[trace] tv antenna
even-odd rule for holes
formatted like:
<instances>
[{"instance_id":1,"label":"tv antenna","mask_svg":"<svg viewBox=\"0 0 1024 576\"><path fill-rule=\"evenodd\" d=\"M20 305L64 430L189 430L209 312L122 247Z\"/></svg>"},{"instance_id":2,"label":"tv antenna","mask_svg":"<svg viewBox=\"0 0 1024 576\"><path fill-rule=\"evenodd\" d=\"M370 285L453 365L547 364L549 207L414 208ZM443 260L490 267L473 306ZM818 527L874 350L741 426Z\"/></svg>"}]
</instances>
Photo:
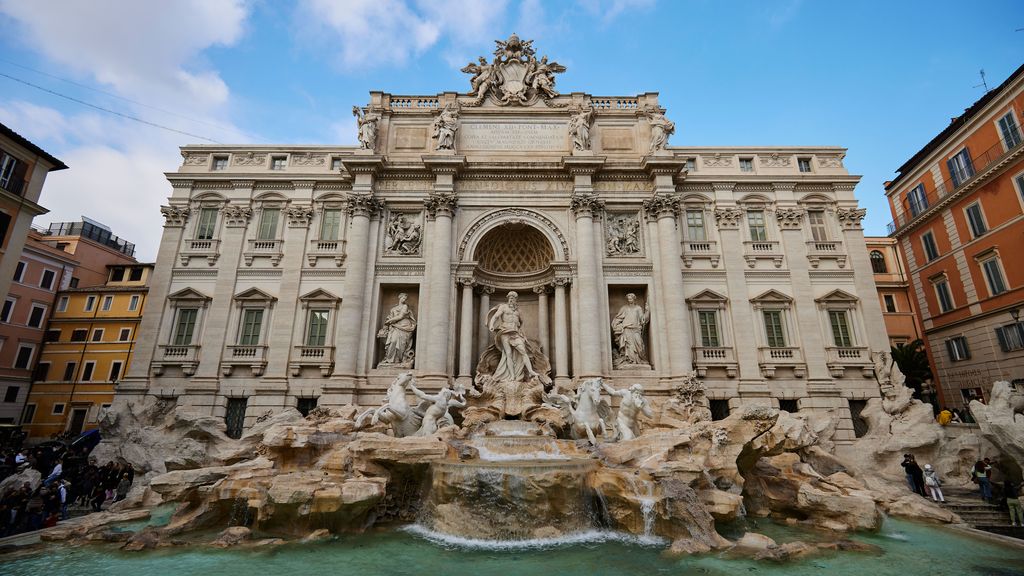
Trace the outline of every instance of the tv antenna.
<instances>
[{"instance_id":1,"label":"tv antenna","mask_svg":"<svg viewBox=\"0 0 1024 576\"><path fill-rule=\"evenodd\" d=\"M984 69L981 69L979 72L981 79L981 83L977 85L973 86L973 88L984 87L986 94L989 90L986 79L986 75Z\"/></svg>"}]
</instances>

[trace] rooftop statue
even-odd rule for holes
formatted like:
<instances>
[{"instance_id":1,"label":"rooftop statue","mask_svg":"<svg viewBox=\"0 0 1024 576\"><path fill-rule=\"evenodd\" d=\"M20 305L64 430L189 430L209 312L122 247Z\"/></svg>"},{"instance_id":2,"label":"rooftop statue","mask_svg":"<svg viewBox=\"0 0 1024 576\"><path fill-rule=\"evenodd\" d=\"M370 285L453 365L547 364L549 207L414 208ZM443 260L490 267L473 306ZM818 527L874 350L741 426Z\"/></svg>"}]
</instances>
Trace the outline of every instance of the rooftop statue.
<instances>
[{"instance_id":1,"label":"rooftop statue","mask_svg":"<svg viewBox=\"0 0 1024 576\"><path fill-rule=\"evenodd\" d=\"M496 41L497 47L490 63L483 57L478 57L478 62L471 62L460 71L472 74L470 95L475 98L467 104L474 106L482 104L487 95L492 95L497 105L529 105L542 98L546 100L556 97L558 93L555 89L555 74L564 72L566 68L556 62L549 62L546 56L536 59L532 40L526 41L520 39L516 34L512 34L506 41Z\"/></svg>"},{"instance_id":2,"label":"rooftop statue","mask_svg":"<svg viewBox=\"0 0 1024 576\"><path fill-rule=\"evenodd\" d=\"M353 114L356 118L358 123L358 138L361 149L375 151L377 136L377 123L382 118L380 114L369 109L363 110L357 106L353 106Z\"/></svg>"}]
</instances>

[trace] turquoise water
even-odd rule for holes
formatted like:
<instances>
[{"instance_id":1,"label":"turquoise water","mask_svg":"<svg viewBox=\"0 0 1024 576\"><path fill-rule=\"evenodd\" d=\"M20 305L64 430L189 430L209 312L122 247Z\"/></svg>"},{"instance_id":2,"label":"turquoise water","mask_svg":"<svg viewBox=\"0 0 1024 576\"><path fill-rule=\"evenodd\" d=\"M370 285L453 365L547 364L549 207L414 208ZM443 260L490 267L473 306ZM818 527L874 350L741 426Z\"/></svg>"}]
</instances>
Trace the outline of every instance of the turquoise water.
<instances>
[{"instance_id":1,"label":"turquoise water","mask_svg":"<svg viewBox=\"0 0 1024 576\"><path fill-rule=\"evenodd\" d=\"M984 575L989 576L1024 575L1024 549L1004 547L949 531L903 522L889 521L880 534L855 537L886 549L884 554L842 553L783 564L721 558L714 555L673 559L663 555L664 546L641 545L631 538L616 539L515 550L490 550L436 542L406 531L379 532L341 537L334 541L307 545L294 544L266 550L216 550L199 547L168 549L137 553L124 553L111 546L51 547L37 554L18 558L0 558L0 574L15 576L101 575L130 576L193 574L211 576L329 575L334 576L404 575L483 576L545 575L562 576L646 575L807 574L838 576ZM787 528L764 525L757 529L782 541L797 538L809 540L811 536Z\"/></svg>"}]
</instances>

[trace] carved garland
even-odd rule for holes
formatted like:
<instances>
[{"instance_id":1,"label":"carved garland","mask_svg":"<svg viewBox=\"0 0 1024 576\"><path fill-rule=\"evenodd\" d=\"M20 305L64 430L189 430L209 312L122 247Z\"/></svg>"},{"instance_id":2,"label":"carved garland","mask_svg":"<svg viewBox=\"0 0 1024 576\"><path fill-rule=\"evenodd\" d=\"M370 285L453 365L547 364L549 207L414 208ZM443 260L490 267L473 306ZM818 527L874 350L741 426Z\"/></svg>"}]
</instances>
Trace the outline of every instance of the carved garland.
<instances>
[{"instance_id":1,"label":"carved garland","mask_svg":"<svg viewBox=\"0 0 1024 576\"><path fill-rule=\"evenodd\" d=\"M209 155L207 154L183 152L181 154L183 158L183 164L186 166L203 166L207 163Z\"/></svg>"},{"instance_id":2,"label":"carved garland","mask_svg":"<svg viewBox=\"0 0 1024 576\"><path fill-rule=\"evenodd\" d=\"M569 260L570 254L568 243L561 231L550 218L538 212L522 208L507 208L494 211L482 216L470 226L463 237L458 250L458 259L464 262L467 248L470 242L479 232L482 228L495 221L502 221L513 224L527 223L532 221L543 226L550 232L557 237L562 249L563 260Z\"/></svg>"}]
</instances>

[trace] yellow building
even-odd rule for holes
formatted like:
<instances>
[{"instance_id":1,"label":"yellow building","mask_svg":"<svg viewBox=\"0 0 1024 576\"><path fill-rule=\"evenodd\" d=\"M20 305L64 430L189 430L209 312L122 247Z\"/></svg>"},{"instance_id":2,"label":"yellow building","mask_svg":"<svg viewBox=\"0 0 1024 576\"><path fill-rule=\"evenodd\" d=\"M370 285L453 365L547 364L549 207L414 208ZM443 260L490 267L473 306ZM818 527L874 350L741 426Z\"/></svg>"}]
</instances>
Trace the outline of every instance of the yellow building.
<instances>
[{"instance_id":1,"label":"yellow building","mask_svg":"<svg viewBox=\"0 0 1024 576\"><path fill-rule=\"evenodd\" d=\"M75 435L96 426L100 411L112 402L115 385L125 373L131 360L138 326L147 294L152 264L109 265L107 281L101 286L68 289L57 294L55 307L48 326L24 414L23 423L30 439L43 440L64 433Z\"/></svg>"}]
</instances>

